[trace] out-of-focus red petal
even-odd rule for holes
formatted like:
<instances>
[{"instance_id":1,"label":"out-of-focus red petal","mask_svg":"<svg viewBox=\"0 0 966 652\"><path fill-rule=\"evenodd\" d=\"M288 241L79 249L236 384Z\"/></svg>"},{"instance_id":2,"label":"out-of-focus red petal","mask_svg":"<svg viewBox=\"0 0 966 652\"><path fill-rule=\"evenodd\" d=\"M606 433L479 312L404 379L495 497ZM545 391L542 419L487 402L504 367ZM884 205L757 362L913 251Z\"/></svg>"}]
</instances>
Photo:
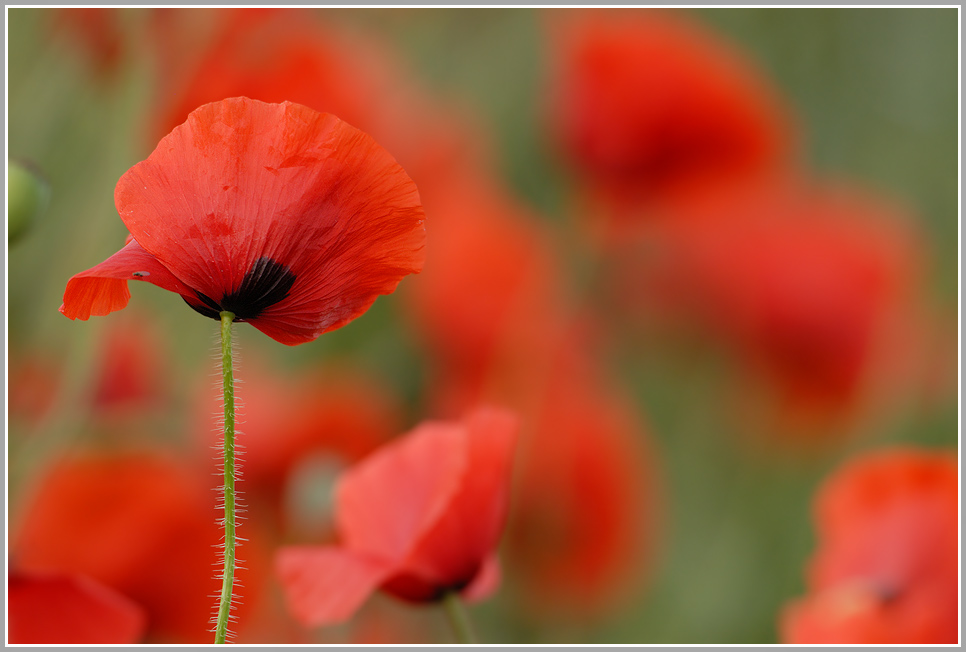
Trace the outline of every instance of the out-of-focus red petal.
<instances>
[{"instance_id":1,"label":"out-of-focus red petal","mask_svg":"<svg viewBox=\"0 0 966 652\"><path fill-rule=\"evenodd\" d=\"M481 408L470 414L465 421L465 445L468 450L468 465L458 491L443 514L424 534L405 562L406 570L439 586L462 588L477 575L483 562L495 548L503 531L508 509L513 459L519 426L517 418L505 411L493 408Z\"/></svg>"},{"instance_id":2,"label":"out-of-focus red petal","mask_svg":"<svg viewBox=\"0 0 966 652\"><path fill-rule=\"evenodd\" d=\"M781 612L779 626L782 641L797 644L827 644L848 645L896 643L889 631L889 608L873 587L855 583L830 589L790 603Z\"/></svg>"},{"instance_id":3,"label":"out-of-focus red petal","mask_svg":"<svg viewBox=\"0 0 966 652\"><path fill-rule=\"evenodd\" d=\"M535 404L528 440L522 444L520 468L503 558L511 577L527 596L526 603L538 617L554 614L585 621L601 617L643 586L652 567L662 534L662 482L659 461L644 422L633 402L612 382L607 382L581 329L548 340L552 358Z\"/></svg>"},{"instance_id":4,"label":"out-of-focus red petal","mask_svg":"<svg viewBox=\"0 0 966 652\"><path fill-rule=\"evenodd\" d=\"M336 489L337 526L345 547L396 563L404 561L426 532L443 514L459 490L469 463L466 441L452 431L462 427L458 424L428 422L419 426L408 435L384 447L349 470L341 478Z\"/></svg>"},{"instance_id":5,"label":"out-of-focus red petal","mask_svg":"<svg viewBox=\"0 0 966 652\"><path fill-rule=\"evenodd\" d=\"M294 277L286 296L247 320L273 338L290 345L310 341L324 332L340 327L365 311L379 294L390 294L404 275L421 271L425 236L424 216L416 187L392 156L367 135L333 116L292 103L268 104L245 98L233 98L200 107L158 144L152 155L123 174L116 188L115 201L122 219L142 246L191 287L216 302L239 289L258 262L268 261Z\"/></svg>"},{"instance_id":6,"label":"out-of-focus red petal","mask_svg":"<svg viewBox=\"0 0 966 652\"><path fill-rule=\"evenodd\" d=\"M930 644L953 643L958 639L959 516L958 466L952 454L907 448L893 448L855 458L830 477L818 492L815 511L819 546L806 574L810 593L803 599L790 604L781 615L781 628L787 643L831 643Z\"/></svg>"},{"instance_id":7,"label":"out-of-focus red petal","mask_svg":"<svg viewBox=\"0 0 966 652\"><path fill-rule=\"evenodd\" d=\"M11 537L11 554L25 572L68 572L86 575L134 599L148 614L148 637L154 642L197 643L209 640L207 618L213 602L209 597L221 586L212 572L218 556L214 547L220 536L211 499L214 482L208 468L197 469L167 454L147 450L99 454L89 453L61 461L51 467L24 510L23 524ZM241 570L237 575L246 586L239 590L242 610L248 608L244 598L254 595L260 581L255 571ZM242 536L253 538L239 552L241 559L255 561L258 541L244 530L252 525L243 525Z\"/></svg>"},{"instance_id":8,"label":"out-of-focus red petal","mask_svg":"<svg viewBox=\"0 0 966 652\"><path fill-rule=\"evenodd\" d=\"M119 593L84 576L11 572L8 578L8 642L15 645L46 644L131 644L139 642L144 634L146 621L144 612L138 605Z\"/></svg>"},{"instance_id":9,"label":"out-of-focus red petal","mask_svg":"<svg viewBox=\"0 0 966 652\"><path fill-rule=\"evenodd\" d=\"M735 384L739 395L735 400L747 420L742 429L760 433L782 433L785 442L836 441L850 421L886 418L893 406L908 401L924 364L922 286L926 271L927 249L915 219L900 204L844 184L798 182L781 187L749 186L738 191L693 197L687 208L680 206L679 219L654 230L653 248L659 255L623 255L613 278L624 307L678 315L675 319L684 328L697 326L732 349L747 380ZM645 297L640 288L657 289L671 301L634 306ZM761 424L748 429L748 421Z\"/></svg>"},{"instance_id":10,"label":"out-of-focus red petal","mask_svg":"<svg viewBox=\"0 0 966 652\"><path fill-rule=\"evenodd\" d=\"M547 12L557 23L553 35L556 66L552 91L551 117L564 147L584 173L594 190L617 209L617 218L641 215L640 207L683 196L708 187L724 187L750 177L768 177L790 165L795 138L787 108L769 83L741 53L683 13L635 9L622 11Z\"/></svg>"},{"instance_id":11,"label":"out-of-focus red petal","mask_svg":"<svg viewBox=\"0 0 966 652\"><path fill-rule=\"evenodd\" d=\"M127 280L142 280L180 294L193 294L190 288L182 283L153 256L146 251L133 239L129 239L128 243L119 251L100 264L73 276L68 282L60 312L71 319L88 320L92 315L103 316L126 307L130 297Z\"/></svg>"},{"instance_id":12,"label":"out-of-focus red petal","mask_svg":"<svg viewBox=\"0 0 966 652\"><path fill-rule=\"evenodd\" d=\"M485 599L494 593L500 584L501 580L501 567L497 555L493 553L486 557L472 582L461 591L462 598L468 602L477 602Z\"/></svg>"},{"instance_id":13,"label":"out-of-focus red petal","mask_svg":"<svg viewBox=\"0 0 966 652\"><path fill-rule=\"evenodd\" d=\"M290 546L280 550L276 559L276 566L291 612L305 625L310 627L337 624L349 619L392 570L392 564L348 550L334 547Z\"/></svg>"},{"instance_id":14,"label":"out-of-focus red petal","mask_svg":"<svg viewBox=\"0 0 966 652\"><path fill-rule=\"evenodd\" d=\"M409 297L413 316L429 347L447 364L472 375L498 358L519 359L517 346L530 347L533 339L539 340L547 330L562 300L559 280L563 272L554 250L550 232L542 228L537 217L490 178L465 175L447 177L447 186L427 198L427 210L439 217L429 235L426 270L410 285Z\"/></svg>"}]
</instances>

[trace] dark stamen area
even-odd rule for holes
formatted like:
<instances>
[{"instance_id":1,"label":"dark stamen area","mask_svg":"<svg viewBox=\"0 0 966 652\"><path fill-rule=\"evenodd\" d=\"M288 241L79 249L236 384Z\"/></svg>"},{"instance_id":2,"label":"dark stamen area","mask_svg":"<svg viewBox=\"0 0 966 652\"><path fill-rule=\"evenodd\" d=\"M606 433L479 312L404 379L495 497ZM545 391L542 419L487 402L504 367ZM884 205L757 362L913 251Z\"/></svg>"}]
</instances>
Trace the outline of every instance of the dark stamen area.
<instances>
[{"instance_id":1,"label":"dark stamen area","mask_svg":"<svg viewBox=\"0 0 966 652\"><path fill-rule=\"evenodd\" d=\"M218 320L222 311L232 312L236 316L235 321L242 321L255 319L266 309L284 299L288 294L296 278L289 268L268 257L262 257L255 261L236 291L224 294L218 302L196 290L198 304L185 297L186 303L199 313L211 318Z\"/></svg>"}]
</instances>

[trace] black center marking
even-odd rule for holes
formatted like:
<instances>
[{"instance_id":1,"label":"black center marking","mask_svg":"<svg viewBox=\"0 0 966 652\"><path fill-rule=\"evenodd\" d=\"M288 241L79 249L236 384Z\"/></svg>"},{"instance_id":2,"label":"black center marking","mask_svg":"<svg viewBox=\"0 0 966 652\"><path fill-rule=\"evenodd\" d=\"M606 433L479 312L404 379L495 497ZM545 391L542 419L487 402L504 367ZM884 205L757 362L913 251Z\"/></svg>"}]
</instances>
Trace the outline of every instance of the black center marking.
<instances>
[{"instance_id":1,"label":"black center marking","mask_svg":"<svg viewBox=\"0 0 966 652\"><path fill-rule=\"evenodd\" d=\"M222 310L232 312L235 316L235 321L243 321L257 318L263 311L287 297L296 277L289 268L268 257L262 257L254 262L237 290L224 294L218 302L196 290L197 300L201 303L196 303L185 296L185 300L195 311L219 321Z\"/></svg>"}]
</instances>

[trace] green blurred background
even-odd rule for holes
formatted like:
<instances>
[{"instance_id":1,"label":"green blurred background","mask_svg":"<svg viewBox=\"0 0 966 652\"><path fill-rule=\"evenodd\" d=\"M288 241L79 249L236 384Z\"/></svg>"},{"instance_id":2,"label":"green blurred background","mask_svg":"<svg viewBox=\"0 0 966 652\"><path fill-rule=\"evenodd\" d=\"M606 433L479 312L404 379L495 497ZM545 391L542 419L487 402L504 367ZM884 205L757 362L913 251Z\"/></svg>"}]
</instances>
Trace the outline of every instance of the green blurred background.
<instances>
[{"instance_id":1,"label":"green blurred background","mask_svg":"<svg viewBox=\"0 0 966 652\"><path fill-rule=\"evenodd\" d=\"M609 368L630 385L658 443L666 484L666 536L649 582L624 607L593 627L557 622L549 626L522 621L499 597L472 610L485 641L499 643L582 642L615 643L770 643L776 640L776 615L781 603L803 592L803 566L814 544L808 504L817 482L852 451L902 441L955 448L958 440L956 395L949 390L942 401L917 408L830 454L778 462L737 445L721 419L720 372L713 358L664 354L657 343L642 350L615 348ZM692 15L746 52L787 97L804 130L807 161L817 175L846 178L906 202L920 217L931 247L929 300L954 323L958 293L958 11L954 9L743 9L690 9ZM100 79L67 40L54 38L50 29L51 9L8 9L8 157L36 164L52 186L52 202L23 239L8 249L8 357L39 350L65 362L69 376L55 400L57 418L47 423L44 438L9 433L10 511L53 448L84 445L83 390L100 345L104 319L73 323L57 313L67 279L117 251L126 233L112 202L118 177L152 150L144 135L153 82L144 46L130 29L117 79ZM386 38L404 64L441 98L472 106L492 135L500 171L509 187L552 225L564 228L568 193L544 127L545 54L537 9L342 9L318 11L325 21ZM419 352L407 346L407 327L395 320L396 296L381 297L366 316L306 347L284 348L249 329L239 329L243 347L274 357L282 366L349 359L389 380L402 395L415 399L420 390ZM194 377L213 351L215 326L154 286L133 283L131 302L177 345L169 359L173 377ZM181 436L183 414L162 416L173 437ZM142 10L124 9L123 24L136 25L146 19ZM184 405L191 398L174 382Z\"/></svg>"}]
</instances>

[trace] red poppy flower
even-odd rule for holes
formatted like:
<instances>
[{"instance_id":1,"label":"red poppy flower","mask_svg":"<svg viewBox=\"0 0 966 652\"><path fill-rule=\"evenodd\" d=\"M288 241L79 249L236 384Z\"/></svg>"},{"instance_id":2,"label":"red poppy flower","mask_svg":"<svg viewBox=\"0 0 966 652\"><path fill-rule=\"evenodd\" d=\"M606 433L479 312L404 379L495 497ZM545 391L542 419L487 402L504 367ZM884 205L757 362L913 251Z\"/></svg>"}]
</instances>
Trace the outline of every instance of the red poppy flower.
<instances>
[{"instance_id":1,"label":"red poppy flower","mask_svg":"<svg viewBox=\"0 0 966 652\"><path fill-rule=\"evenodd\" d=\"M334 117L292 103L268 104L246 98L233 98L202 106L159 143L152 155L123 174L114 193L118 211L132 235L125 247L102 263L69 279L61 312L73 319L107 314L125 307L129 299L127 280L142 280L176 292L199 313L216 319L226 309L278 341L290 345L308 342L366 312L378 295L391 293L403 276L421 270L425 235L423 210L414 184L390 155L365 134Z\"/></svg>"},{"instance_id":2,"label":"red poppy flower","mask_svg":"<svg viewBox=\"0 0 966 652\"><path fill-rule=\"evenodd\" d=\"M959 518L958 460L948 453L902 448L870 453L855 459L834 473L819 490L814 506L818 545L807 571L808 595L789 604L781 614L781 639L792 644L954 644L958 642Z\"/></svg>"},{"instance_id":3,"label":"red poppy flower","mask_svg":"<svg viewBox=\"0 0 966 652\"><path fill-rule=\"evenodd\" d=\"M343 542L338 546L295 546L282 549L276 562L292 613L308 627L341 622L349 618L376 588L407 601L421 602L437 600L450 591L460 591L467 599L479 599L494 591L499 580L495 552L507 512L512 458L516 437L516 420L507 412L481 408L461 422L426 422L404 437L377 451L344 474L336 487L336 526Z\"/></svg>"},{"instance_id":4,"label":"red poppy flower","mask_svg":"<svg viewBox=\"0 0 966 652\"><path fill-rule=\"evenodd\" d=\"M213 479L208 468L193 469L167 456L148 451L105 454L88 454L59 462L46 473L25 508L22 526L11 535L11 556L25 572L82 574L125 595L144 609L148 617L147 639L153 642L196 643L210 640L208 616L220 585L213 570L218 558L215 546L221 537L211 499ZM238 554L252 570L242 570L242 611L248 607L246 597L256 596L263 577L257 570L264 555L253 523L246 526L248 540Z\"/></svg>"},{"instance_id":5,"label":"red poppy flower","mask_svg":"<svg viewBox=\"0 0 966 652\"><path fill-rule=\"evenodd\" d=\"M708 186L725 187L748 177L769 176L788 165L793 140L787 112L774 91L739 51L682 14L651 10L568 12L550 14L559 21L552 32L554 53L552 122L566 151L588 181L593 193L605 200L619 220L672 198L689 195Z\"/></svg>"},{"instance_id":6,"label":"red poppy flower","mask_svg":"<svg viewBox=\"0 0 966 652\"><path fill-rule=\"evenodd\" d=\"M128 598L86 577L76 575L24 573L12 570L8 576L8 643L16 645L45 644L132 644L140 642L145 630L146 620L143 610Z\"/></svg>"},{"instance_id":7,"label":"red poppy flower","mask_svg":"<svg viewBox=\"0 0 966 652\"><path fill-rule=\"evenodd\" d=\"M523 599L520 605L531 616L543 618L561 617L588 622L604 614L643 587L660 539L660 468L648 432L634 406L601 371L592 352L596 326L590 318L572 322L556 322L538 338L522 337L518 358L492 358L479 377L445 376L430 389L435 402L451 413L485 401L507 405L521 416L521 434L513 502L503 549L507 575Z\"/></svg>"},{"instance_id":8,"label":"red poppy flower","mask_svg":"<svg viewBox=\"0 0 966 652\"><path fill-rule=\"evenodd\" d=\"M696 325L734 351L742 373L747 375L740 404L772 430L826 438L854 419L871 417L894 399L908 395L921 374L923 309L920 297L924 274L925 246L913 220L898 206L876 196L846 188L821 186L812 188L773 188L727 195L692 205L675 224L665 224L654 244L662 250L661 264L643 272L665 284L664 296L674 296L683 321ZM631 303L637 299L632 284L643 278L628 269L636 263L628 259L618 289Z\"/></svg>"},{"instance_id":9,"label":"red poppy flower","mask_svg":"<svg viewBox=\"0 0 966 652\"><path fill-rule=\"evenodd\" d=\"M561 271L549 234L527 208L486 177L464 174L454 179L446 192L436 193L430 199L433 214L442 216L429 238L432 243L429 249L427 268L407 294L412 315L428 345L442 363L460 375L479 376L483 367L494 364L495 357L510 362L519 352L519 343L525 348L543 339L562 303L559 285Z\"/></svg>"},{"instance_id":10,"label":"red poppy flower","mask_svg":"<svg viewBox=\"0 0 966 652\"><path fill-rule=\"evenodd\" d=\"M544 617L556 614L586 621L597 618L642 588L657 549L660 533L660 472L648 432L634 407L613 384L606 382L588 351L588 342L570 333L558 341L544 379L532 392L537 398L521 453L521 462L507 537L506 562L530 612Z\"/></svg>"}]
</instances>

